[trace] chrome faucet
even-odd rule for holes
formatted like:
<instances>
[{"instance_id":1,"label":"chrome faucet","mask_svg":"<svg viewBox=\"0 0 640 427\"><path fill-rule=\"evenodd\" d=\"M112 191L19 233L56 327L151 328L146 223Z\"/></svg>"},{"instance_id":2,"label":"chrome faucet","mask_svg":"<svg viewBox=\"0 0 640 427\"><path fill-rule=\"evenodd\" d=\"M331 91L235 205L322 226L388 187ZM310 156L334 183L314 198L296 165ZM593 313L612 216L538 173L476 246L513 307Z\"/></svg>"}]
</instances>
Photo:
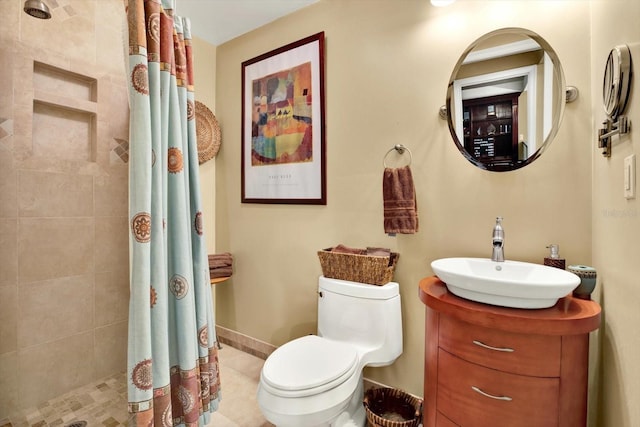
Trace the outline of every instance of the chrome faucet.
<instances>
[{"instance_id":1,"label":"chrome faucet","mask_svg":"<svg viewBox=\"0 0 640 427\"><path fill-rule=\"evenodd\" d=\"M496 217L496 223L493 229L492 241L493 247L492 255L491 260L498 262L504 262L504 231L502 227L502 217Z\"/></svg>"}]
</instances>

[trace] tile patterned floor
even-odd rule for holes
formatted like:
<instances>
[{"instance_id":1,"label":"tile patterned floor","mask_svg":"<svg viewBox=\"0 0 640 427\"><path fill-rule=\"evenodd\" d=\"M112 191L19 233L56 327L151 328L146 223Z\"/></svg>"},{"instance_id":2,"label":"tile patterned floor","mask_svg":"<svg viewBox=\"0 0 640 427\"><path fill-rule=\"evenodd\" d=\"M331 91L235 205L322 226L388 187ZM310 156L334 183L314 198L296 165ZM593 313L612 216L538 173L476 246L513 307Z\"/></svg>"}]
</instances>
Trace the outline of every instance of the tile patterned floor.
<instances>
[{"instance_id":1,"label":"tile patterned floor","mask_svg":"<svg viewBox=\"0 0 640 427\"><path fill-rule=\"evenodd\" d=\"M106 427L127 426L127 390L125 372L101 380L70 392L36 407L30 408L11 420L0 420L0 427L63 427L72 426L74 422L87 421L86 427ZM212 415L209 427L274 427L263 418L259 410L255 396L260 373L264 360L226 345L219 351L222 388L222 399L218 411Z\"/></svg>"}]
</instances>

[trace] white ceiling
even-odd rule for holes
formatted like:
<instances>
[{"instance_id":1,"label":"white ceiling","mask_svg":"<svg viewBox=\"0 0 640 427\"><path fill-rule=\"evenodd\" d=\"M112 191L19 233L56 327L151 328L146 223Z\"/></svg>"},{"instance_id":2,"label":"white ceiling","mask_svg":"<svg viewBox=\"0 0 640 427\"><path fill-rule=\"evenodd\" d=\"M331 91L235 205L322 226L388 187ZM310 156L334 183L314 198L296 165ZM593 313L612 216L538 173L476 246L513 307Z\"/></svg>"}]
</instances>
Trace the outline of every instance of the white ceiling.
<instances>
[{"instance_id":1,"label":"white ceiling","mask_svg":"<svg viewBox=\"0 0 640 427\"><path fill-rule=\"evenodd\" d=\"M191 22L191 31L193 35L215 45L221 44L313 3L319 0L176 0L175 14L189 18Z\"/></svg>"}]
</instances>

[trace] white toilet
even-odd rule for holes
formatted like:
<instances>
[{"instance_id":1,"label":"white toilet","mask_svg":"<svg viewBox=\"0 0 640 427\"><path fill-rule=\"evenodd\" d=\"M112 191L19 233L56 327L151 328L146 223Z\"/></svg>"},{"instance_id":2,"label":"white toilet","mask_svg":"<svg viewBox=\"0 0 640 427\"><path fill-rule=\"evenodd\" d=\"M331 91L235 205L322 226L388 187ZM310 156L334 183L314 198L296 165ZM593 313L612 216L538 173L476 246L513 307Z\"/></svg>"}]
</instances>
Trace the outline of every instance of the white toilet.
<instances>
[{"instance_id":1,"label":"white toilet","mask_svg":"<svg viewBox=\"0 0 640 427\"><path fill-rule=\"evenodd\" d=\"M398 283L392 282L378 286L328 278L320 276L318 289L318 335L305 336L282 345L267 358L263 367L257 393L257 400L263 414L268 421L279 427L312 427L321 426L344 427L364 427L366 419L363 404L363 390L362 371L365 366L383 366L392 364L401 354L403 349L400 299Z\"/></svg>"}]
</instances>

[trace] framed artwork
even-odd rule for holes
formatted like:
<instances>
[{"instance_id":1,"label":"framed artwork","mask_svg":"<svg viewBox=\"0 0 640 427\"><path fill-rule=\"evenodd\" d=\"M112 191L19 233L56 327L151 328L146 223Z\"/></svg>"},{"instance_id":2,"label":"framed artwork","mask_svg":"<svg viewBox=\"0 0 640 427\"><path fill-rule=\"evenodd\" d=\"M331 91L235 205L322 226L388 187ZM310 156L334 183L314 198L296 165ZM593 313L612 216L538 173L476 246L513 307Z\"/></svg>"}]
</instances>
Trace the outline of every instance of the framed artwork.
<instances>
[{"instance_id":1,"label":"framed artwork","mask_svg":"<svg viewBox=\"0 0 640 427\"><path fill-rule=\"evenodd\" d=\"M324 122L324 33L321 32L266 53L242 63L242 136L241 165L241 202L246 203L309 204L326 205L326 176Z\"/></svg>"}]
</instances>

